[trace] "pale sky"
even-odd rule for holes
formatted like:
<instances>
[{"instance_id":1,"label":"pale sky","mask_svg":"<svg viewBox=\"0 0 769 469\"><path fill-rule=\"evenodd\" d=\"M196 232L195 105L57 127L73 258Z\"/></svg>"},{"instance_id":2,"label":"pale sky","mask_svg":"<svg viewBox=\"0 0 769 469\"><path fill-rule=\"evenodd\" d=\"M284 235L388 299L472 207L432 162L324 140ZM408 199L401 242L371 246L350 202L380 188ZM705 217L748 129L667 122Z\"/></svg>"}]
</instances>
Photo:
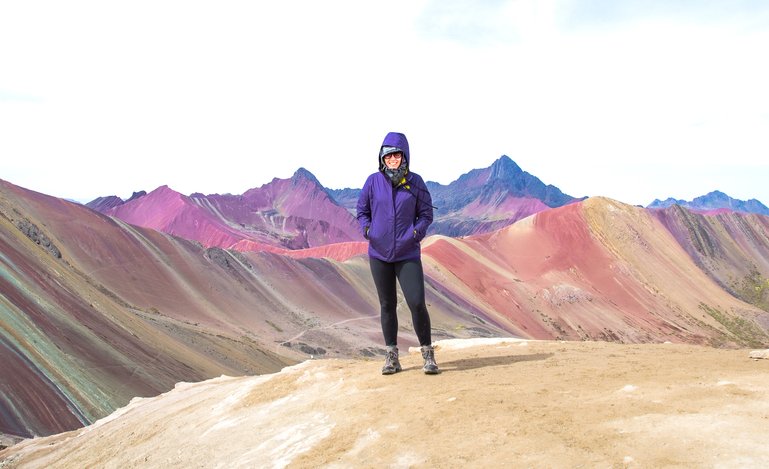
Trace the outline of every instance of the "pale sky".
<instances>
[{"instance_id":1,"label":"pale sky","mask_svg":"<svg viewBox=\"0 0 769 469\"><path fill-rule=\"evenodd\" d=\"M769 206L769 1L624 0L354 1L74 1L0 1L0 178L46 194L85 202L106 194L128 198L132 192L167 185L182 193L241 193L306 167L328 188L361 187L367 175L375 171L378 147L388 130L404 132L411 142L412 169L425 179L447 184L472 169L486 167L504 153L533 175L575 197L601 195L640 206L670 196L688 200L717 189L742 200L756 198Z\"/></svg>"}]
</instances>

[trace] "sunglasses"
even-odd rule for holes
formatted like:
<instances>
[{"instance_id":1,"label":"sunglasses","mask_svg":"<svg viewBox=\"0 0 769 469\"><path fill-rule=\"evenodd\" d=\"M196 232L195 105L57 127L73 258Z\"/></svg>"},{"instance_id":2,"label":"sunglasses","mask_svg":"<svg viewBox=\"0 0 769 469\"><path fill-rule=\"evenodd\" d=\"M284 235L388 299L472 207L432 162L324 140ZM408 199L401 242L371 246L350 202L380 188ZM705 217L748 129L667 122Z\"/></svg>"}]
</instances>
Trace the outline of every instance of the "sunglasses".
<instances>
[{"instance_id":1,"label":"sunglasses","mask_svg":"<svg viewBox=\"0 0 769 469\"><path fill-rule=\"evenodd\" d=\"M398 153L392 153L394 154L389 154L383 157L384 160L395 159L401 159L402 157L402 155Z\"/></svg>"}]
</instances>

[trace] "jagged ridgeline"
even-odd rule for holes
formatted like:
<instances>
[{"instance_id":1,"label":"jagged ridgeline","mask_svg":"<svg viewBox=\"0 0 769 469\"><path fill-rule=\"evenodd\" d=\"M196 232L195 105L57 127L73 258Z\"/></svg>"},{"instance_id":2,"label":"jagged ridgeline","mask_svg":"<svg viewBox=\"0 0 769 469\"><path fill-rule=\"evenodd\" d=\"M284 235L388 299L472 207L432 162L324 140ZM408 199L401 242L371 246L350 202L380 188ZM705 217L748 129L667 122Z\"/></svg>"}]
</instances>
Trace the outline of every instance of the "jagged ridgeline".
<instances>
[{"instance_id":1,"label":"jagged ridgeline","mask_svg":"<svg viewBox=\"0 0 769 469\"><path fill-rule=\"evenodd\" d=\"M241 195L201 194L181 195L165 185L149 193L138 191L126 202L114 196L100 197L88 203L89 207L132 224L199 241L205 245L244 251L255 250L306 249L339 242L364 241L354 217L360 189L327 189L306 169L300 168L290 179L275 179L260 187L249 190ZM429 234L460 236L489 232L509 225L520 219L543 210L580 200L562 193L557 187L545 184L520 168L508 156L503 156L487 168L471 171L447 186L432 182L427 183L437 208Z\"/></svg>"}]
</instances>

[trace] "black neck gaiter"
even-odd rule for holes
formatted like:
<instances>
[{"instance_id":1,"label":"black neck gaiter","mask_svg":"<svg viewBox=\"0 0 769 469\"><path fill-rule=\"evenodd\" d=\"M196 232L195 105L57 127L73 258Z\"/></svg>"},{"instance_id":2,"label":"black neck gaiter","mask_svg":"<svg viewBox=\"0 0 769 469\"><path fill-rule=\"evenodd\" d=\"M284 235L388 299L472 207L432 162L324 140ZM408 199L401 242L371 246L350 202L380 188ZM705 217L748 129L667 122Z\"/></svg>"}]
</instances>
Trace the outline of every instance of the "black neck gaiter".
<instances>
[{"instance_id":1,"label":"black neck gaiter","mask_svg":"<svg viewBox=\"0 0 769 469\"><path fill-rule=\"evenodd\" d=\"M384 169L384 174L389 178L391 182L393 187L397 187L403 183L405 177L408 173L408 169L406 164L402 164L400 167L394 170L387 168Z\"/></svg>"}]
</instances>

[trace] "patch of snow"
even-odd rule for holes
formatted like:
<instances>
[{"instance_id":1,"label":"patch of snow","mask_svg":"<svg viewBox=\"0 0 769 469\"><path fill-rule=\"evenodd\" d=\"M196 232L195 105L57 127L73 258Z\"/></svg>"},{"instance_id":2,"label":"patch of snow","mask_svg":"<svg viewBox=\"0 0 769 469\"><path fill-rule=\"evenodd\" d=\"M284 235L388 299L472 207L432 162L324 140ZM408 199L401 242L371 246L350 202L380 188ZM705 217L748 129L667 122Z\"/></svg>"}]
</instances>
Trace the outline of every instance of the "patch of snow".
<instances>
[{"instance_id":1,"label":"patch of snow","mask_svg":"<svg viewBox=\"0 0 769 469\"><path fill-rule=\"evenodd\" d=\"M314 413L307 416L301 423L284 427L274 434L270 435L263 435L263 439L260 444L237 460L233 462L232 467L250 467L257 466L253 463L258 460L271 462L271 466L263 466L277 469L286 467L292 462L294 458L310 449L329 435L334 426L329 420L327 415L320 413Z\"/></svg>"},{"instance_id":2,"label":"patch of snow","mask_svg":"<svg viewBox=\"0 0 769 469\"><path fill-rule=\"evenodd\" d=\"M418 465L423 462L423 458L421 458L417 455L413 453L407 453L399 456L396 460L390 467L394 469L398 469L402 468L405 469L409 469L416 465Z\"/></svg>"},{"instance_id":3,"label":"patch of snow","mask_svg":"<svg viewBox=\"0 0 769 469\"><path fill-rule=\"evenodd\" d=\"M511 344L519 344L528 342L528 339L512 338L481 338L459 339L445 339L434 342L433 345L438 349L453 350L457 350L480 346L485 346ZM409 347L409 353L420 352L420 347Z\"/></svg>"},{"instance_id":4,"label":"patch of snow","mask_svg":"<svg viewBox=\"0 0 769 469\"><path fill-rule=\"evenodd\" d=\"M303 361L293 365L282 368L280 372L278 373L297 371L302 369L311 365L311 361Z\"/></svg>"},{"instance_id":5,"label":"patch of snow","mask_svg":"<svg viewBox=\"0 0 769 469\"><path fill-rule=\"evenodd\" d=\"M143 400L147 400L147 398L133 398L126 406L117 409L110 414L96 421L92 424L83 428L81 432L76 436L79 437L88 433L95 429L112 421L124 415L135 407L139 406Z\"/></svg>"},{"instance_id":6,"label":"patch of snow","mask_svg":"<svg viewBox=\"0 0 769 469\"><path fill-rule=\"evenodd\" d=\"M244 420L243 417L238 417L236 418L223 419L216 423L210 428L204 432L201 436L206 436L211 432L223 429L230 428L234 427Z\"/></svg>"},{"instance_id":7,"label":"patch of snow","mask_svg":"<svg viewBox=\"0 0 769 469\"><path fill-rule=\"evenodd\" d=\"M362 451L374 443L381 438L381 434L373 429L369 428L364 433L355 443L348 453L348 455L355 456L359 455Z\"/></svg>"},{"instance_id":8,"label":"patch of snow","mask_svg":"<svg viewBox=\"0 0 769 469\"><path fill-rule=\"evenodd\" d=\"M255 379L238 387L236 391L232 393L212 408L212 413L217 414L221 414L240 401L246 396L258 385L267 380L263 379L259 380Z\"/></svg>"},{"instance_id":9,"label":"patch of snow","mask_svg":"<svg viewBox=\"0 0 769 469\"><path fill-rule=\"evenodd\" d=\"M321 368L317 368L319 369L307 370L297 379L297 383L301 383L303 384L311 382L322 382L327 380L328 376Z\"/></svg>"}]
</instances>

